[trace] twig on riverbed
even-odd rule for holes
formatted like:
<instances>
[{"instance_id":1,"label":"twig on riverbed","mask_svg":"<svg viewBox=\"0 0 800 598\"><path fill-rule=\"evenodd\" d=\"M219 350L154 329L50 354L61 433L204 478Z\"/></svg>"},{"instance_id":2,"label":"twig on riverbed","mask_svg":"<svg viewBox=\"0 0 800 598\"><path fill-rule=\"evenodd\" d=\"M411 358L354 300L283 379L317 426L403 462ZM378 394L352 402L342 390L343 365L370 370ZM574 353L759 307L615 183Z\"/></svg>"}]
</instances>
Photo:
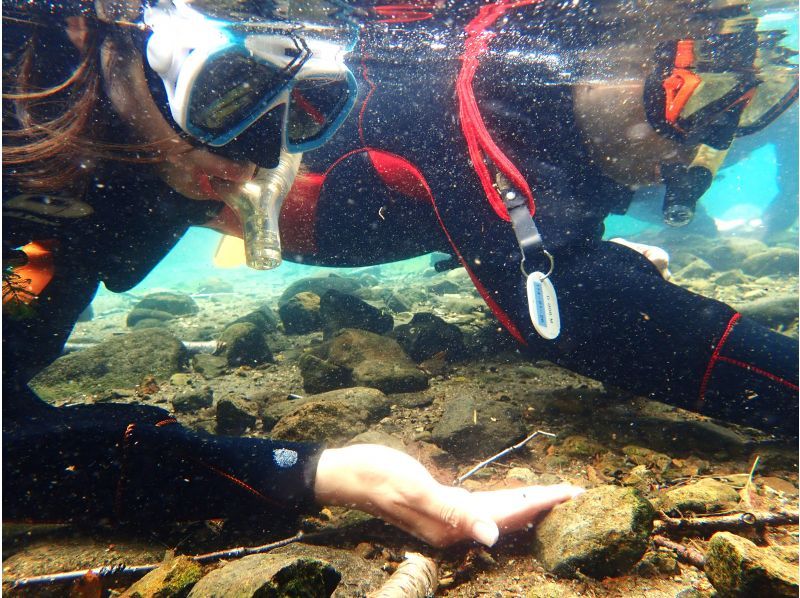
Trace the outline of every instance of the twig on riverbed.
<instances>
[{"instance_id":1,"label":"twig on riverbed","mask_svg":"<svg viewBox=\"0 0 800 598\"><path fill-rule=\"evenodd\" d=\"M705 564L705 556L699 551L670 540L664 536L654 535L651 539L655 545L674 550L679 561L692 565L703 571Z\"/></svg>"},{"instance_id":2,"label":"twig on riverbed","mask_svg":"<svg viewBox=\"0 0 800 598\"><path fill-rule=\"evenodd\" d=\"M87 575L93 574L104 580L114 579L120 577L138 578L162 565L160 563L135 566L127 566L123 564L113 565L48 575L44 575L13 580L5 580L4 584L9 584L11 588L16 589L48 586L76 581ZM314 538L329 532L318 532L311 534L305 534L301 531L295 535L269 544L249 547L240 547L214 552L197 555L190 557L200 564L206 564L225 559L238 558L254 554L260 554L305 539Z\"/></svg>"},{"instance_id":3,"label":"twig on riverbed","mask_svg":"<svg viewBox=\"0 0 800 598\"><path fill-rule=\"evenodd\" d=\"M455 480L455 485L460 485L467 479L483 468L512 452L522 448L530 441L538 435L543 435L551 437L556 437L556 434L537 430L518 443L512 446L507 448L493 456L483 461Z\"/></svg>"},{"instance_id":4,"label":"twig on riverbed","mask_svg":"<svg viewBox=\"0 0 800 598\"><path fill-rule=\"evenodd\" d=\"M672 535L680 535L688 533L698 533L704 535L710 535L718 531L740 531L744 529L760 529L766 526L774 526L798 523L798 512L779 511L777 512L750 512L727 515L689 518L672 518L661 512L655 528L654 532Z\"/></svg>"}]
</instances>

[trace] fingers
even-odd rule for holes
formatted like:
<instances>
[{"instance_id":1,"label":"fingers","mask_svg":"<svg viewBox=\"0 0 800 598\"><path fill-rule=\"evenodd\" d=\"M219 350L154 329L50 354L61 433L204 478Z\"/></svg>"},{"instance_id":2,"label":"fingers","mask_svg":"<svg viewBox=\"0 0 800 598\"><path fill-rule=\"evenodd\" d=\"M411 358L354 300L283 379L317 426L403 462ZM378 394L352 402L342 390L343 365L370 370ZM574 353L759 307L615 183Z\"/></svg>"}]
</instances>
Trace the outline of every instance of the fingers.
<instances>
[{"instance_id":1,"label":"fingers","mask_svg":"<svg viewBox=\"0 0 800 598\"><path fill-rule=\"evenodd\" d=\"M476 498L481 504L486 516L491 517L504 532L522 529L530 525L536 517L561 503L576 497L585 491L581 488L567 484L559 484L550 486L532 486L520 488L475 493Z\"/></svg>"}]
</instances>

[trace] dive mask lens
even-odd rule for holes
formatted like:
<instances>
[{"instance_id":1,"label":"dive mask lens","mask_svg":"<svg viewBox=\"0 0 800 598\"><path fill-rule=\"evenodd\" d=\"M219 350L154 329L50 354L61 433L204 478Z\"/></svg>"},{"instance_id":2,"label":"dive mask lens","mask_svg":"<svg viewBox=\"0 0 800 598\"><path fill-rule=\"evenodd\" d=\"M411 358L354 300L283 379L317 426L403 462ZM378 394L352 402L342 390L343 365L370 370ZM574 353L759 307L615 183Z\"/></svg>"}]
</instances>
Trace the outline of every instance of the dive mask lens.
<instances>
[{"instance_id":1,"label":"dive mask lens","mask_svg":"<svg viewBox=\"0 0 800 598\"><path fill-rule=\"evenodd\" d=\"M187 109L187 128L195 136L211 145L222 145L238 135L266 112L275 96L286 83L282 70L275 65L255 60L251 57L229 48L210 57L202 70L198 74L191 89Z\"/></svg>"},{"instance_id":2,"label":"dive mask lens","mask_svg":"<svg viewBox=\"0 0 800 598\"><path fill-rule=\"evenodd\" d=\"M355 85L349 72L343 72L337 76L315 77L298 81L293 87L289 95L286 133L288 146L308 150L322 144L335 129L352 106L355 100Z\"/></svg>"}]
</instances>

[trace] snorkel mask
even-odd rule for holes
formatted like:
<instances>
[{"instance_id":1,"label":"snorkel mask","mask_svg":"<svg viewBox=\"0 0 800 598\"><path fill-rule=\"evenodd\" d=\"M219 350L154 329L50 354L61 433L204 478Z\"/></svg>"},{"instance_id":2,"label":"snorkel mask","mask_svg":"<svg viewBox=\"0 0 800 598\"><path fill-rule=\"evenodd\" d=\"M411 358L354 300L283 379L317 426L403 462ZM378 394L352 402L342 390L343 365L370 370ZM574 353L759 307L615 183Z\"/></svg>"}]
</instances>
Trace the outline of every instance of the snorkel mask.
<instances>
[{"instance_id":1,"label":"snorkel mask","mask_svg":"<svg viewBox=\"0 0 800 598\"><path fill-rule=\"evenodd\" d=\"M158 4L144 8L144 23L152 32L147 42L147 63L163 82L172 119L182 131L225 156L240 159L245 155L260 167L253 180L243 185L238 194L222 199L239 214L244 236L247 264L256 269L272 269L281 263L281 253L278 220L281 205L293 182L303 153L320 147L335 133L355 103L357 92L356 79L344 62L344 55L352 49L355 39L338 28L235 15L231 20L202 13L184 0L160 0ZM280 130L280 157L276 168L269 156L277 141L275 131ZM262 155L251 153L263 146Z\"/></svg>"},{"instance_id":2,"label":"snorkel mask","mask_svg":"<svg viewBox=\"0 0 800 598\"><path fill-rule=\"evenodd\" d=\"M780 69L771 68L769 73L757 67L758 58L770 51L776 51L775 37L756 31L757 19L749 19L732 31L709 36L701 40L683 39L660 45L656 51L655 68L646 81L644 93L645 109L649 123L659 134L685 145L698 146L690 165L661 164L662 180L666 187L663 209L664 221L671 226L682 226L691 222L697 201L709 188L735 137L752 134L763 129L787 109L798 96L797 67L786 60L791 52L785 49L779 60L773 55L770 60L773 67L780 61Z\"/></svg>"}]
</instances>

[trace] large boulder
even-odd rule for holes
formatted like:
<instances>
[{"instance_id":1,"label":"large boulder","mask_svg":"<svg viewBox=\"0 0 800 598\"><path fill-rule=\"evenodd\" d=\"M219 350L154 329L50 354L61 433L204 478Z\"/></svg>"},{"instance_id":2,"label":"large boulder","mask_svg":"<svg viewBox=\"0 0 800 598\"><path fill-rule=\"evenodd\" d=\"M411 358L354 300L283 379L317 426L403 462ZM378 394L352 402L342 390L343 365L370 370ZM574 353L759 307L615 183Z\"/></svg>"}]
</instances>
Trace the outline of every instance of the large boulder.
<instances>
[{"instance_id":1,"label":"large boulder","mask_svg":"<svg viewBox=\"0 0 800 598\"><path fill-rule=\"evenodd\" d=\"M202 577L202 570L199 564L189 557L185 556L178 556L167 561L156 569L148 573L122 593L120 598L184 598L192 588Z\"/></svg>"},{"instance_id":2,"label":"large boulder","mask_svg":"<svg viewBox=\"0 0 800 598\"><path fill-rule=\"evenodd\" d=\"M112 338L87 349L60 357L32 380L31 385L41 398L54 401L67 398L101 393L120 388L133 388L142 382L144 378L151 376L160 381L165 381L185 367L188 361L188 352L182 343L170 333L162 329L148 328Z\"/></svg>"},{"instance_id":3,"label":"large boulder","mask_svg":"<svg viewBox=\"0 0 800 598\"><path fill-rule=\"evenodd\" d=\"M300 356L298 363L303 380L303 387L305 391L314 394L347 387L352 385L352 373L350 369L319 358L309 353Z\"/></svg>"},{"instance_id":4,"label":"large boulder","mask_svg":"<svg viewBox=\"0 0 800 598\"><path fill-rule=\"evenodd\" d=\"M392 330L394 322L390 314L367 303L360 298L331 289L325 292L320 298L320 304L319 313L325 338L331 338L333 334L339 330L347 328L366 330L378 334L383 334Z\"/></svg>"},{"instance_id":5,"label":"large boulder","mask_svg":"<svg viewBox=\"0 0 800 598\"><path fill-rule=\"evenodd\" d=\"M249 323L254 325L257 329L263 333L272 333L278 331L279 318L269 305L262 305L261 307L229 323L228 326L239 323Z\"/></svg>"},{"instance_id":6,"label":"large boulder","mask_svg":"<svg viewBox=\"0 0 800 598\"><path fill-rule=\"evenodd\" d=\"M284 331L288 334L306 334L320 329L321 325L321 321L319 312L320 308L320 298L317 294L309 292L301 292L294 295L289 298L279 306L279 315L284 327Z\"/></svg>"},{"instance_id":7,"label":"large boulder","mask_svg":"<svg viewBox=\"0 0 800 598\"><path fill-rule=\"evenodd\" d=\"M282 294L279 300L279 305L282 305L295 295L302 292L310 292L321 297L327 291L332 289L344 293L352 293L358 290L363 286L361 282L353 278L344 277L334 274L304 278L294 282L287 287Z\"/></svg>"},{"instance_id":8,"label":"large boulder","mask_svg":"<svg viewBox=\"0 0 800 598\"><path fill-rule=\"evenodd\" d=\"M428 377L409 358L397 342L393 339L366 331L354 329L344 329L334 336L331 340L316 348L313 353L319 358L351 371L351 384L358 386L365 386L379 389L385 393L412 392L425 389L428 385Z\"/></svg>"},{"instance_id":9,"label":"large boulder","mask_svg":"<svg viewBox=\"0 0 800 598\"><path fill-rule=\"evenodd\" d=\"M534 544L534 554L550 572L563 577L576 577L579 573L598 578L620 575L630 570L644 554L647 549L655 512L650 503L635 489L610 486L600 486L556 507L546 515L537 528Z\"/></svg>"},{"instance_id":10,"label":"large boulder","mask_svg":"<svg viewBox=\"0 0 800 598\"><path fill-rule=\"evenodd\" d=\"M232 324L225 328L219 339L219 343L222 348L222 354L226 359L229 366L251 365L250 366L273 361L273 356L265 340L264 335L254 324L247 322L241 322Z\"/></svg>"},{"instance_id":11,"label":"large boulder","mask_svg":"<svg viewBox=\"0 0 800 598\"><path fill-rule=\"evenodd\" d=\"M166 312L175 316L193 315L198 313L199 309L195 301L188 295L182 293L168 292L158 292L147 295L134 305L134 310L140 309Z\"/></svg>"},{"instance_id":12,"label":"large boulder","mask_svg":"<svg viewBox=\"0 0 800 598\"><path fill-rule=\"evenodd\" d=\"M324 597L331 595L342 577L328 562L313 558L278 555L269 553L251 555L231 562L209 573L198 582L189 594L189 598L245 598L295 596Z\"/></svg>"},{"instance_id":13,"label":"large boulder","mask_svg":"<svg viewBox=\"0 0 800 598\"><path fill-rule=\"evenodd\" d=\"M711 478L704 478L699 481L677 487L668 491L660 503L660 509L670 514L693 513L703 514L727 511L736 506L740 499L739 494L732 487Z\"/></svg>"},{"instance_id":14,"label":"large boulder","mask_svg":"<svg viewBox=\"0 0 800 598\"><path fill-rule=\"evenodd\" d=\"M796 551L791 562L787 562L774 550L759 547L749 540L728 532L717 532L711 539L706 553L705 572L709 580L722 598L735 597L748 597L793 598L798 596L798 572Z\"/></svg>"},{"instance_id":15,"label":"large boulder","mask_svg":"<svg viewBox=\"0 0 800 598\"><path fill-rule=\"evenodd\" d=\"M744 273L757 277L762 276L777 276L792 275L796 276L798 272L798 250L793 248L779 247L773 247L761 252L750 256L742 262L741 267Z\"/></svg>"},{"instance_id":16,"label":"large boulder","mask_svg":"<svg viewBox=\"0 0 800 598\"><path fill-rule=\"evenodd\" d=\"M492 454L523 438L527 434L520 407L511 401L501 401L487 397L462 396L450 399L445 406L443 414L433 429L431 439L433 443L457 457L471 459L476 458L476 447L480 447L482 453Z\"/></svg>"},{"instance_id":17,"label":"large boulder","mask_svg":"<svg viewBox=\"0 0 800 598\"><path fill-rule=\"evenodd\" d=\"M394 337L415 362L421 362L440 352L446 351L448 357L453 358L460 356L465 350L463 335L459 327L445 322L442 318L430 313L423 312L414 314L410 323L396 327L393 333Z\"/></svg>"},{"instance_id":18,"label":"large boulder","mask_svg":"<svg viewBox=\"0 0 800 598\"><path fill-rule=\"evenodd\" d=\"M293 402L296 406L280 418L270 432L271 437L294 441L323 441L333 444L342 444L357 435L367 430L368 425L373 424L389 414L390 400L378 389L356 387L337 390L307 397Z\"/></svg>"},{"instance_id":19,"label":"large boulder","mask_svg":"<svg viewBox=\"0 0 800 598\"><path fill-rule=\"evenodd\" d=\"M770 327L789 326L798 319L798 303L800 299L798 292L779 294L734 305L736 309L745 316L749 317L762 324Z\"/></svg>"}]
</instances>

